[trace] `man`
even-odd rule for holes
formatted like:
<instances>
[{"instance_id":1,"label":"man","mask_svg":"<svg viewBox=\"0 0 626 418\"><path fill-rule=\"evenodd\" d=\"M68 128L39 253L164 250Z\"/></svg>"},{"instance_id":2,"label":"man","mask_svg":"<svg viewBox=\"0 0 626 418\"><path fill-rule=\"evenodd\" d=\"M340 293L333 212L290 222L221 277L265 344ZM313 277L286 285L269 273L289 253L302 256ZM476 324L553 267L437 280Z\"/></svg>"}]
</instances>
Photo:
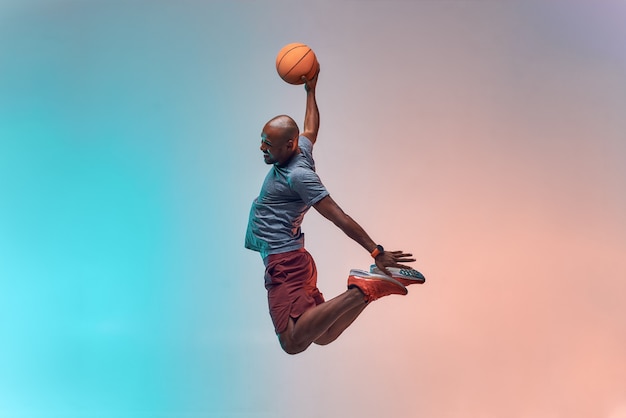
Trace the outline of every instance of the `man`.
<instances>
[{"instance_id":1,"label":"man","mask_svg":"<svg viewBox=\"0 0 626 418\"><path fill-rule=\"evenodd\" d=\"M315 93L319 72L309 81L303 79L307 96L304 129L301 135L295 121L287 115L280 115L270 120L263 128L260 147L266 163L272 166L263 184L259 197L253 202L246 234L245 247L261 253L266 269L265 278L270 314L282 348L288 354L296 354L305 350L313 343L324 345L334 341L359 315L369 303L381 297L393 294L405 295L407 291L405 285L423 282L423 276L403 263L416 261L411 254L400 251L387 251L371 239L365 231L335 203L316 174L312 153L319 129L319 114ZM312 257L304 248L304 236L300 228L304 215L312 206L370 253L376 262L371 273L354 269L349 274L347 291L326 302L317 287L317 271Z\"/></svg>"}]
</instances>

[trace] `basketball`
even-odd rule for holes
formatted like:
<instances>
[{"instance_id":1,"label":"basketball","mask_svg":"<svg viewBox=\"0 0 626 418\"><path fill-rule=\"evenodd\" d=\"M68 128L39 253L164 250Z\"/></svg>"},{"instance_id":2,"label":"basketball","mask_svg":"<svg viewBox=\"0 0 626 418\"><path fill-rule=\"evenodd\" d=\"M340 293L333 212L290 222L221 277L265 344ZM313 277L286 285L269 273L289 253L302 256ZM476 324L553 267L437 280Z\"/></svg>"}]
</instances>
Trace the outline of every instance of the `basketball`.
<instances>
[{"instance_id":1,"label":"basketball","mask_svg":"<svg viewBox=\"0 0 626 418\"><path fill-rule=\"evenodd\" d=\"M315 54L311 48L304 44L300 43L290 43L282 48L279 52L276 58L276 68L279 75L285 82L296 85L304 83L301 77L305 76L308 81L313 78L317 72L319 65Z\"/></svg>"}]
</instances>

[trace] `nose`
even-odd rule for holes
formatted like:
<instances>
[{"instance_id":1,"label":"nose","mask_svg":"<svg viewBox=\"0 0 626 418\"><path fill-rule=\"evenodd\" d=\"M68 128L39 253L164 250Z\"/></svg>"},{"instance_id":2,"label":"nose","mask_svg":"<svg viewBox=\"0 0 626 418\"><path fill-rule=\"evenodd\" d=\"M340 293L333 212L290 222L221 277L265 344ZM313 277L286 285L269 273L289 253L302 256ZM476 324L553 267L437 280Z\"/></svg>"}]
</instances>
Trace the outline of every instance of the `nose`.
<instances>
[{"instance_id":1,"label":"nose","mask_svg":"<svg viewBox=\"0 0 626 418\"><path fill-rule=\"evenodd\" d=\"M267 150L267 145L263 142L265 141L261 141L260 150L264 152L265 152L266 148Z\"/></svg>"}]
</instances>

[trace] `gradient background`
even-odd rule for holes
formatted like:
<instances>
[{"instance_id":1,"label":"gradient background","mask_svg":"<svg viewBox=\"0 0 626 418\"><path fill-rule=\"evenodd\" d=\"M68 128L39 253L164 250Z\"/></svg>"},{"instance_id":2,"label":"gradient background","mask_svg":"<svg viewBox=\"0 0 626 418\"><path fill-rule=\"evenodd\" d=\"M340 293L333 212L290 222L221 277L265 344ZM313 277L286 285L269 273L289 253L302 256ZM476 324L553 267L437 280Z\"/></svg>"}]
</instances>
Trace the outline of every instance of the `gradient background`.
<instances>
[{"instance_id":1,"label":"gradient background","mask_svg":"<svg viewBox=\"0 0 626 418\"><path fill-rule=\"evenodd\" d=\"M555 2L551 1L201 1L3 0L0 11L0 418L392 417L469 418L626 418L626 3L622 1ZM305 90L282 83L275 73L274 56L288 42L305 42L314 48L323 67L317 91L322 123L316 154L318 171L337 202L387 249L405 249L415 253L428 284L377 302L334 344L289 357L280 350L267 312L260 257L242 247L248 212L267 170L258 147L263 123L282 112L303 121ZM313 211L306 218L307 246L318 262L321 289L329 298L343 291L349 268L367 268L371 259L362 249Z\"/></svg>"}]
</instances>

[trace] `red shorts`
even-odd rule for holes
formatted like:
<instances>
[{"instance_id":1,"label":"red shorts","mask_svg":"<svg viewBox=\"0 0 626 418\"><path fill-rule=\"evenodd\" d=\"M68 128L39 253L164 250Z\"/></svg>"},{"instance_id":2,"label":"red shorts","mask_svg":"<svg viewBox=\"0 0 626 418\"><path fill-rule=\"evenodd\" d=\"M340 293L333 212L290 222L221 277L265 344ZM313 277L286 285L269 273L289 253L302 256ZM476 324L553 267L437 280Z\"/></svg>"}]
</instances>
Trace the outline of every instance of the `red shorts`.
<instances>
[{"instance_id":1,"label":"red shorts","mask_svg":"<svg viewBox=\"0 0 626 418\"><path fill-rule=\"evenodd\" d=\"M287 329L289 318L297 319L306 311L324 302L323 296L317 288L317 272L313 257L303 248L298 250L277 254L268 255L264 261L266 267L265 276L265 286L268 292L269 311L277 334L282 333Z\"/></svg>"}]
</instances>

